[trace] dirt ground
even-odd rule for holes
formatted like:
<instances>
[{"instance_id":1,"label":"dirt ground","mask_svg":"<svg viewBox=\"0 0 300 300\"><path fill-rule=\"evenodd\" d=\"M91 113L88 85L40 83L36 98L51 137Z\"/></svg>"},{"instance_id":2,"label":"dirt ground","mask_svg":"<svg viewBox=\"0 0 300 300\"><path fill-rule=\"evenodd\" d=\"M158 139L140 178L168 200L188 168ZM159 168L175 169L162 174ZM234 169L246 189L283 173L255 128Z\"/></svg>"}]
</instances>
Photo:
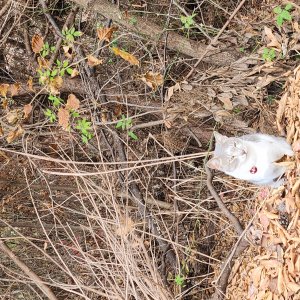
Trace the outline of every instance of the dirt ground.
<instances>
[{"instance_id":1,"label":"dirt ground","mask_svg":"<svg viewBox=\"0 0 300 300\"><path fill-rule=\"evenodd\" d=\"M217 131L228 136L236 136L256 132L285 136L296 152L300 150L299 137L299 97L300 91L298 66L300 45L299 4L285 1L165 0L92 1L82 0L0 0L0 245L0 299L155 299L204 299L300 299L300 267L299 176L298 157L281 163L288 165L287 184L275 190L263 189L217 172L211 182L214 190L231 214L236 217L244 231L240 233L221 207L211 189L205 164L214 147L213 132Z\"/></svg>"}]
</instances>

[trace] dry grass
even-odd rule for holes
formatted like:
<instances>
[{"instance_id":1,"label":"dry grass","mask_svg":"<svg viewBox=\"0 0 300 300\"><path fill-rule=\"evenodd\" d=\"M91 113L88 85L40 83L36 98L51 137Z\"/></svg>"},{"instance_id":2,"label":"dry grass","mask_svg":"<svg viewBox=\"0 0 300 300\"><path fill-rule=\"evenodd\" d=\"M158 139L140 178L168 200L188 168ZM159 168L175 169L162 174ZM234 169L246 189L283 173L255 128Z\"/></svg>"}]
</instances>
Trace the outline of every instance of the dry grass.
<instances>
[{"instance_id":1,"label":"dry grass","mask_svg":"<svg viewBox=\"0 0 300 300\"><path fill-rule=\"evenodd\" d=\"M215 128L232 135L257 130L270 133L276 132L274 121L276 106L274 102L267 103L265 99L277 98L278 86L287 79L286 65L264 63L259 53L269 42L261 33L263 26L272 24L272 7L265 1L259 6L254 2L242 8L215 46L220 49L245 47L240 59L230 66L211 66L207 61L199 66L190 82L181 82L196 61L168 50L165 43L158 44L119 27L117 43L142 61L140 68L130 66L127 62L112 55L107 45L100 49L104 64L96 68L98 79L96 91L93 80L84 73L85 64L83 59L77 66L81 76L78 82L81 114L92 121L94 138L85 146L77 131L65 132L57 125L45 121L43 110L50 106L46 95L16 97L0 115L0 123L3 130L0 153L1 239L53 292L58 299L208 299L214 291L214 280L218 275L221 264L237 240L231 223L222 214L207 189L203 163L211 148L211 134ZM132 16L137 13L147 20L172 29L183 35L209 43L226 21L236 5L234 1L197 1L193 4L182 1L171 7L169 1L152 1L141 7L139 1L129 1L120 5ZM6 57L1 66L2 82L20 82L36 68L28 68L33 56L26 56L26 31L31 38L35 33L45 34L50 43L54 43L55 37L36 1L20 1L12 1L2 20L0 47L1 57ZM256 188L218 173L213 183L229 209L247 226L255 212ZM37 285L7 256L0 254L0 299L47 299ZM85 33L80 41L87 56L97 48L95 23L105 24L106 19L83 9L81 16L80 30ZM5 141L10 128L6 120L6 112L22 108L32 100L33 112L30 118L21 124L24 129L24 135L10 144ZM138 78L149 71L159 72L165 76L164 86L153 92ZM122 114L132 118L139 141L132 141L125 132L116 130L115 126ZM66 4L75 5L71 2L51 1L51 12L61 28L69 12ZM193 9L198 13L196 20L202 27L186 32L181 31L180 17L184 12L192 13ZM132 191L136 184L148 209L141 210L144 204ZM177 266L170 264L166 256L175 253ZM176 276L184 279L183 285L176 283ZM166 92L171 90L175 93L167 99ZM230 109L224 107L229 102L234 106ZM120 153L120 147L124 150L125 161ZM180 91L173 88L177 82L180 86ZM164 242L169 247L163 249Z\"/></svg>"}]
</instances>

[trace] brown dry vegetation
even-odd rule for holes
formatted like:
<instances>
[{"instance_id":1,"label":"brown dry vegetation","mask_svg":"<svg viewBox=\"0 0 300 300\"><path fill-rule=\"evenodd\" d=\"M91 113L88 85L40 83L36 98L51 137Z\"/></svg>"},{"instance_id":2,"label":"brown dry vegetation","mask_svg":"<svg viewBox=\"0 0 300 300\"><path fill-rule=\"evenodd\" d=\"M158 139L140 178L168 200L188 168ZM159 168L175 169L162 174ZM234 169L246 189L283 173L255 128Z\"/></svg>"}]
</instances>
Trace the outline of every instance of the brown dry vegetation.
<instances>
[{"instance_id":1,"label":"brown dry vegetation","mask_svg":"<svg viewBox=\"0 0 300 300\"><path fill-rule=\"evenodd\" d=\"M137 299L300 299L300 240L298 159L290 165L287 185L265 195L256 187L218 173L213 178L214 187L223 202L247 230L241 235L219 207L207 186L204 164L213 146L212 134L215 129L230 136L258 131L286 136L299 152L299 72L297 68L300 48L299 7L296 2L291 12L292 19L278 26L273 9L285 1L250 1L200 0L183 1L131 0L125 1L89 0L0 0L0 228L0 299ZM57 60L67 60L73 74L54 74L51 81L45 71L59 68ZM61 32L67 28L74 28L83 34L68 42ZM194 24L184 30L181 17L193 15ZM247 235L251 245L243 252L237 241ZM41 58L41 48L46 43L57 48ZM78 129L78 121L85 119L91 125L87 131ZM49 94L59 96L62 102L55 107ZM57 116L52 124L45 113L49 109ZM265 49L273 49L275 57L268 61ZM123 115L123 122L131 121L127 129L117 126ZM229 267L235 264L228 281L229 269L223 264L229 256ZM82 142L82 135L89 139L88 143Z\"/></svg>"}]
</instances>

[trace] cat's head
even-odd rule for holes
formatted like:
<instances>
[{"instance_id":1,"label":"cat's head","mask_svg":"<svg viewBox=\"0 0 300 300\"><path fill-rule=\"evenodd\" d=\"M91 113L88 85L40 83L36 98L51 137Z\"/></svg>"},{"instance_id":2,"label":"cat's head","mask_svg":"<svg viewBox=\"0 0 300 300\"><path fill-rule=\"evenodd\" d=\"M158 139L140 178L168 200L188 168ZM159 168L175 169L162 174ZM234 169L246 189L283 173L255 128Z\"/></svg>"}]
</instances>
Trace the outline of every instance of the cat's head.
<instances>
[{"instance_id":1,"label":"cat's head","mask_svg":"<svg viewBox=\"0 0 300 300\"><path fill-rule=\"evenodd\" d=\"M241 139L233 137L227 137L217 132L214 132L215 142L216 140L214 154L212 158L207 162L207 166L212 169L216 169L225 172L232 172L246 159L247 155L247 149L245 145Z\"/></svg>"}]
</instances>

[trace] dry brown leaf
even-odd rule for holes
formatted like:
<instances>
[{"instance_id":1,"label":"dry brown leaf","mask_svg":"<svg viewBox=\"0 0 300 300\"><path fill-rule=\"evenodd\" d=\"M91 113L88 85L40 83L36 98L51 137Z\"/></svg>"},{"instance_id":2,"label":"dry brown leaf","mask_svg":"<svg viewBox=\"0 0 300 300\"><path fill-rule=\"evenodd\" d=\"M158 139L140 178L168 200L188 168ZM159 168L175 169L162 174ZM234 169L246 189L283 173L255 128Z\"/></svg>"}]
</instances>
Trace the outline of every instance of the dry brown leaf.
<instances>
[{"instance_id":1,"label":"dry brown leaf","mask_svg":"<svg viewBox=\"0 0 300 300\"><path fill-rule=\"evenodd\" d=\"M8 143L11 143L12 142L22 135L24 131L24 129L19 125L17 128L10 132L8 134L6 139Z\"/></svg>"},{"instance_id":2,"label":"dry brown leaf","mask_svg":"<svg viewBox=\"0 0 300 300\"><path fill-rule=\"evenodd\" d=\"M15 96L16 94L17 96L20 90L21 86L21 84L19 83L13 83L15 84L11 84L9 87L9 91L11 95L11 97Z\"/></svg>"},{"instance_id":3,"label":"dry brown leaf","mask_svg":"<svg viewBox=\"0 0 300 300\"><path fill-rule=\"evenodd\" d=\"M48 69L50 64L49 65L49 61L48 60L44 58L39 56L37 59L39 67L39 69Z\"/></svg>"},{"instance_id":4,"label":"dry brown leaf","mask_svg":"<svg viewBox=\"0 0 300 300\"><path fill-rule=\"evenodd\" d=\"M35 91L33 87L33 77L30 76L28 81L27 82L28 87L30 91L35 92Z\"/></svg>"},{"instance_id":5,"label":"dry brown leaf","mask_svg":"<svg viewBox=\"0 0 300 300\"><path fill-rule=\"evenodd\" d=\"M181 84L177 83L175 85L168 88L167 91L165 98L165 100L166 102L170 100L170 99L173 95L175 91L180 90L180 85Z\"/></svg>"},{"instance_id":6,"label":"dry brown leaf","mask_svg":"<svg viewBox=\"0 0 300 300\"><path fill-rule=\"evenodd\" d=\"M281 50L281 45L280 43L274 34L273 34L271 29L265 26L264 29L265 33L267 37L270 42L267 45L267 47L274 47L280 50Z\"/></svg>"},{"instance_id":7,"label":"dry brown leaf","mask_svg":"<svg viewBox=\"0 0 300 300\"><path fill-rule=\"evenodd\" d=\"M133 231L135 225L133 221L130 217L122 218L118 228L116 230L116 234L119 236L124 238L125 237Z\"/></svg>"},{"instance_id":8,"label":"dry brown leaf","mask_svg":"<svg viewBox=\"0 0 300 300\"><path fill-rule=\"evenodd\" d=\"M118 56L119 56L133 65L135 65L139 66L139 62L136 57L129 53L116 47L113 47L111 48L114 54Z\"/></svg>"},{"instance_id":9,"label":"dry brown leaf","mask_svg":"<svg viewBox=\"0 0 300 300\"><path fill-rule=\"evenodd\" d=\"M66 57L70 59L73 58L73 47L68 45L67 46L63 46L64 53Z\"/></svg>"},{"instance_id":10,"label":"dry brown leaf","mask_svg":"<svg viewBox=\"0 0 300 300\"><path fill-rule=\"evenodd\" d=\"M222 94L218 94L217 97L224 105L224 108L227 110L231 110L233 109L233 105L231 99L233 95L230 93L220 93Z\"/></svg>"},{"instance_id":11,"label":"dry brown leaf","mask_svg":"<svg viewBox=\"0 0 300 300\"><path fill-rule=\"evenodd\" d=\"M9 87L9 84L0 84L0 93L2 97L6 97Z\"/></svg>"},{"instance_id":12,"label":"dry brown leaf","mask_svg":"<svg viewBox=\"0 0 300 300\"><path fill-rule=\"evenodd\" d=\"M111 26L113 27L105 28L98 28L97 30L97 34L100 41L104 40L108 42L110 42L113 32L117 31L118 29L118 27L116 26Z\"/></svg>"},{"instance_id":13,"label":"dry brown leaf","mask_svg":"<svg viewBox=\"0 0 300 300\"><path fill-rule=\"evenodd\" d=\"M0 124L0 136L3 136L4 132L2 126Z\"/></svg>"},{"instance_id":14,"label":"dry brown leaf","mask_svg":"<svg viewBox=\"0 0 300 300\"><path fill-rule=\"evenodd\" d=\"M79 75L79 71L75 68L72 70L71 77L72 78L73 78Z\"/></svg>"},{"instance_id":15,"label":"dry brown leaf","mask_svg":"<svg viewBox=\"0 0 300 300\"><path fill-rule=\"evenodd\" d=\"M99 59L91 55L88 55L87 58L87 62L89 66L93 67L103 63L103 59Z\"/></svg>"},{"instance_id":16,"label":"dry brown leaf","mask_svg":"<svg viewBox=\"0 0 300 300\"><path fill-rule=\"evenodd\" d=\"M287 288L293 292L296 293L299 291L300 287L300 285L296 283L292 282L288 282L287 284Z\"/></svg>"},{"instance_id":17,"label":"dry brown leaf","mask_svg":"<svg viewBox=\"0 0 300 300\"><path fill-rule=\"evenodd\" d=\"M15 124L19 119L19 114L17 109L13 110L12 110L7 113L6 118L7 122L10 124Z\"/></svg>"},{"instance_id":18,"label":"dry brown leaf","mask_svg":"<svg viewBox=\"0 0 300 300\"><path fill-rule=\"evenodd\" d=\"M39 53L43 47L44 44L43 37L37 34L35 34L32 38L31 44L33 52L35 53Z\"/></svg>"},{"instance_id":19,"label":"dry brown leaf","mask_svg":"<svg viewBox=\"0 0 300 300\"><path fill-rule=\"evenodd\" d=\"M59 94L59 91L63 83L63 80L61 76L56 76L49 84L49 86L48 84L51 94L55 95Z\"/></svg>"},{"instance_id":20,"label":"dry brown leaf","mask_svg":"<svg viewBox=\"0 0 300 300\"><path fill-rule=\"evenodd\" d=\"M71 110L78 110L80 105L80 102L78 98L73 94L69 94L66 105L66 109Z\"/></svg>"},{"instance_id":21,"label":"dry brown leaf","mask_svg":"<svg viewBox=\"0 0 300 300\"><path fill-rule=\"evenodd\" d=\"M2 99L2 105L3 109L5 109L6 110L8 106L8 102L7 98L3 98L5 99Z\"/></svg>"},{"instance_id":22,"label":"dry brown leaf","mask_svg":"<svg viewBox=\"0 0 300 300\"><path fill-rule=\"evenodd\" d=\"M68 130L69 128L69 121L70 117L69 112L68 110L61 107L58 111L57 117L58 115L58 121L59 125L61 125L64 130Z\"/></svg>"},{"instance_id":23,"label":"dry brown leaf","mask_svg":"<svg viewBox=\"0 0 300 300\"><path fill-rule=\"evenodd\" d=\"M29 104L24 105L23 112L24 110L24 118L26 119L28 117L32 110L32 106L29 102Z\"/></svg>"},{"instance_id":24,"label":"dry brown leaf","mask_svg":"<svg viewBox=\"0 0 300 300\"><path fill-rule=\"evenodd\" d=\"M141 80L146 83L146 85L150 87L153 91L157 90L158 86L161 86L163 83L163 76L159 73L154 73L150 71L142 76L141 79Z\"/></svg>"}]
</instances>

